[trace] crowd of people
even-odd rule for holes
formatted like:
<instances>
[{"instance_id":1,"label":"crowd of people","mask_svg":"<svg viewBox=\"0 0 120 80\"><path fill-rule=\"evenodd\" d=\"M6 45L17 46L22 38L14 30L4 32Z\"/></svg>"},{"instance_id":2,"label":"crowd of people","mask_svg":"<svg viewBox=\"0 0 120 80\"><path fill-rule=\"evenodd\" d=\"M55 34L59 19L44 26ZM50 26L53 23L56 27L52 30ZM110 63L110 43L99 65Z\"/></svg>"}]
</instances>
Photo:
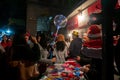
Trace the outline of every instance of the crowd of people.
<instances>
[{"instance_id":1,"label":"crowd of people","mask_svg":"<svg viewBox=\"0 0 120 80\"><path fill-rule=\"evenodd\" d=\"M82 70L87 74L88 80L101 80L102 76L102 40L101 29L96 25L91 25L88 29L86 33L88 35L83 36L83 38L81 38L80 39L79 34L77 31L73 31L72 34L72 40L71 42L68 38L67 40L63 34L58 34L56 39L54 42L54 39L49 39L45 34L41 34L36 36L33 36L28 33L20 33L16 34L13 36L8 38L7 35L4 35L0 45L0 79L3 80L39 80L39 79L45 71L48 65L51 65L55 63L63 63L68 59L73 59L77 61L81 66L87 66Z\"/></svg>"}]
</instances>

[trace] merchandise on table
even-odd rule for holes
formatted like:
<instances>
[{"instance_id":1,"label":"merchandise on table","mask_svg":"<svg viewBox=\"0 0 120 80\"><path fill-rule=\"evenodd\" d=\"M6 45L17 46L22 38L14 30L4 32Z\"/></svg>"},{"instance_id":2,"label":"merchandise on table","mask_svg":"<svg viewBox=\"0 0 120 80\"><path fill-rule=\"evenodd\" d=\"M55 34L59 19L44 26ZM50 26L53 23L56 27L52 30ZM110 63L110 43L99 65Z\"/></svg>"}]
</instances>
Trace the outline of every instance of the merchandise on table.
<instances>
[{"instance_id":1,"label":"merchandise on table","mask_svg":"<svg viewBox=\"0 0 120 80\"><path fill-rule=\"evenodd\" d=\"M41 79L39 80L86 80L84 77L84 72L81 71L81 67L82 68L76 61L70 60L68 61L67 61L63 64L54 64L54 66L49 66L46 71L47 75L44 75L46 76Z\"/></svg>"}]
</instances>

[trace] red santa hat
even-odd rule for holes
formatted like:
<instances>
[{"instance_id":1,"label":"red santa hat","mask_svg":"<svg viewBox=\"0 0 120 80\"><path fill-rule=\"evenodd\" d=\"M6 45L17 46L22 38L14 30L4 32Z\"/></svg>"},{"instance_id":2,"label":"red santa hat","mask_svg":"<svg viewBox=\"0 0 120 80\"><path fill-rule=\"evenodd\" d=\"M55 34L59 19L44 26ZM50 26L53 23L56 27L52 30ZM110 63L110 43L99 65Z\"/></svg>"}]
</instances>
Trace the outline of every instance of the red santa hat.
<instances>
[{"instance_id":1,"label":"red santa hat","mask_svg":"<svg viewBox=\"0 0 120 80\"><path fill-rule=\"evenodd\" d=\"M93 38L97 39L95 38L101 38L101 29L96 25L92 25L88 28L87 35L90 39L95 39Z\"/></svg>"},{"instance_id":2,"label":"red santa hat","mask_svg":"<svg viewBox=\"0 0 120 80\"><path fill-rule=\"evenodd\" d=\"M30 33L28 32L26 32L25 35L26 36L30 37Z\"/></svg>"}]
</instances>

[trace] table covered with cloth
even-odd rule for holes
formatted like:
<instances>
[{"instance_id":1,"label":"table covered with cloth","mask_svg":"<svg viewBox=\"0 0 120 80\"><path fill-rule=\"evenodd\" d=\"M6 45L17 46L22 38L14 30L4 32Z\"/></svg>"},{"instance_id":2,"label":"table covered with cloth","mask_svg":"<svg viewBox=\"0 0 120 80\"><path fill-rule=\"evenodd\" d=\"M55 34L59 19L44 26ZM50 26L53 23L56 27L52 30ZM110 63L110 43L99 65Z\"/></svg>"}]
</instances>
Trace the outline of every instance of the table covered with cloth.
<instances>
[{"instance_id":1,"label":"table covered with cloth","mask_svg":"<svg viewBox=\"0 0 120 80\"><path fill-rule=\"evenodd\" d=\"M40 80L86 80L85 76L84 78L84 72L80 69L82 69L82 65L81 67L75 60L68 60L64 63L57 63L51 66L48 66L46 71L44 75Z\"/></svg>"}]
</instances>

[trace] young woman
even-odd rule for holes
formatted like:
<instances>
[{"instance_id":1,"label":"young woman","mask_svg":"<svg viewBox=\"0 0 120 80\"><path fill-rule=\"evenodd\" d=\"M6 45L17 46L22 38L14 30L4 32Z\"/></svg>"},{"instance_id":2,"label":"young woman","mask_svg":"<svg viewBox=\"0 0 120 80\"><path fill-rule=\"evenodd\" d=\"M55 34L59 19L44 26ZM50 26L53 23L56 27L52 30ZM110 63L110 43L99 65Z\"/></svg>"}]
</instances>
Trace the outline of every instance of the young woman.
<instances>
[{"instance_id":1,"label":"young woman","mask_svg":"<svg viewBox=\"0 0 120 80\"><path fill-rule=\"evenodd\" d=\"M57 38L57 39L53 53L53 56L57 57L56 58L56 63L64 63L65 62L65 58L68 56L67 51L68 50L64 39L64 35L60 34L59 34Z\"/></svg>"}]
</instances>

